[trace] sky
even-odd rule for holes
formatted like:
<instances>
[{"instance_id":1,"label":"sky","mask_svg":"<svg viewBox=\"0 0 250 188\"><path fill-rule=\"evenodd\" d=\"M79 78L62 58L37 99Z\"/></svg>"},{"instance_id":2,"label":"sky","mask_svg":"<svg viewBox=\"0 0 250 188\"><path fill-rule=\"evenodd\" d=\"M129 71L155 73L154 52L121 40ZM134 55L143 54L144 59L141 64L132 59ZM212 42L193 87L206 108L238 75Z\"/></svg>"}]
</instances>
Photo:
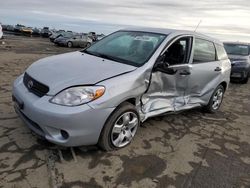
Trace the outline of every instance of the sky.
<instances>
[{"instance_id":1,"label":"sky","mask_svg":"<svg viewBox=\"0 0 250 188\"><path fill-rule=\"evenodd\" d=\"M250 42L250 0L170 0L107 0L26 0L4 0L0 2L0 21L3 24L14 24L18 23L34 27L38 27L49 26L50 28L63 29L81 32L95 31L99 33L108 34L117 30L131 26L135 26L179 29L190 30L194 31L200 20L201 23L196 31L219 39L223 41L235 41Z\"/></svg>"}]
</instances>

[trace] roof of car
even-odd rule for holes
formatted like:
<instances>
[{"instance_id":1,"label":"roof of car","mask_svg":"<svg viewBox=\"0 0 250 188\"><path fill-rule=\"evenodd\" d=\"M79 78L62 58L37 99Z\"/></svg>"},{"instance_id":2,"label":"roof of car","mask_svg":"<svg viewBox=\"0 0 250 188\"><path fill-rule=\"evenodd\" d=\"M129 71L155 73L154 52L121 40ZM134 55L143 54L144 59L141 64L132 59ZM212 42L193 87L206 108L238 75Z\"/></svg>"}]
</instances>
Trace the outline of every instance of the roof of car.
<instances>
[{"instance_id":1,"label":"roof of car","mask_svg":"<svg viewBox=\"0 0 250 188\"><path fill-rule=\"evenodd\" d=\"M207 40L212 41L215 43L222 45L223 45L223 43L217 39L207 36L203 34L192 31L182 30L173 29L161 28L142 27L129 27L122 30L135 31L149 32L163 34L168 35L173 33L182 34L187 34L194 35L198 37L200 37Z\"/></svg>"}]
</instances>

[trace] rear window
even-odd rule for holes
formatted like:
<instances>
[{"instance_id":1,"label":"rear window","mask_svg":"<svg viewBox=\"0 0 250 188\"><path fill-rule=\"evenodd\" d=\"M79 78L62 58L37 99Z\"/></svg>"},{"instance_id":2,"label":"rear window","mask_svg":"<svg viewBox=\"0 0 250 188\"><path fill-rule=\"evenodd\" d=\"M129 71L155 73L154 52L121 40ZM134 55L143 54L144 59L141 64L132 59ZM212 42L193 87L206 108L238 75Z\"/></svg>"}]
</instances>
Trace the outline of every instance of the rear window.
<instances>
[{"instance_id":1,"label":"rear window","mask_svg":"<svg viewBox=\"0 0 250 188\"><path fill-rule=\"evenodd\" d=\"M223 46L216 44L215 47L216 45L217 56L218 60L224 60L228 59L227 53L226 52Z\"/></svg>"},{"instance_id":2,"label":"rear window","mask_svg":"<svg viewBox=\"0 0 250 188\"><path fill-rule=\"evenodd\" d=\"M205 40L196 38L195 41L194 49L194 53L193 62L195 63L199 63L215 61L216 60L215 49L213 42L212 42Z\"/></svg>"}]
</instances>

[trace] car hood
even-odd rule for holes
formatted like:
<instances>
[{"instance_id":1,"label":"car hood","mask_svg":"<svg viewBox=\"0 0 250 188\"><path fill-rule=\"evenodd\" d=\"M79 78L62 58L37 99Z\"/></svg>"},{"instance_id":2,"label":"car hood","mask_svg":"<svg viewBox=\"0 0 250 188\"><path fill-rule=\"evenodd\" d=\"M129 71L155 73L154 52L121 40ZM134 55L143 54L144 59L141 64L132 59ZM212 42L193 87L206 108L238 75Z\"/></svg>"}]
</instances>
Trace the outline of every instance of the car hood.
<instances>
[{"instance_id":1,"label":"car hood","mask_svg":"<svg viewBox=\"0 0 250 188\"><path fill-rule=\"evenodd\" d=\"M64 89L72 86L81 85L92 85L97 83L105 79L119 75L128 72L130 72L136 69L136 67L104 59L94 56L90 55L80 52L72 52L69 53L53 56L39 60L31 65L26 71L31 77L40 82L46 85L50 88L48 95L54 95L60 91Z\"/></svg>"},{"instance_id":2,"label":"car hood","mask_svg":"<svg viewBox=\"0 0 250 188\"><path fill-rule=\"evenodd\" d=\"M249 56L245 56L235 55L231 55L229 54L228 56L231 62L232 61L243 61L241 60L245 61L243 60L249 60Z\"/></svg>"}]
</instances>

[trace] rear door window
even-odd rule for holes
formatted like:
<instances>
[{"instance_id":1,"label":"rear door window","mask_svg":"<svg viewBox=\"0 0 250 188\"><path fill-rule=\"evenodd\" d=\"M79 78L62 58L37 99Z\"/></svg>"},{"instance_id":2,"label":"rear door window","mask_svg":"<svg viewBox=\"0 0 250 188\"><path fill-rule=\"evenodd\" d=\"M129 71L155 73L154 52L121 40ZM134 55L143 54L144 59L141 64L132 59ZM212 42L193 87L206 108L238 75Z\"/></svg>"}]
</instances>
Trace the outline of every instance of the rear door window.
<instances>
[{"instance_id":1,"label":"rear door window","mask_svg":"<svg viewBox=\"0 0 250 188\"><path fill-rule=\"evenodd\" d=\"M222 46L218 44L214 45L216 46L217 55L217 59L220 60L224 60L228 59L227 53L226 52L223 46Z\"/></svg>"},{"instance_id":2,"label":"rear door window","mask_svg":"<svg viewBox=\"0 0 250 188\"><path fill-rule=\"evenodd\" d=\"M194 49L193 63L202 63L216 61L216 55L215 48L213 42L208 41L203 39L196 38L195 40Z\"/></svg>"}]
</instances>

